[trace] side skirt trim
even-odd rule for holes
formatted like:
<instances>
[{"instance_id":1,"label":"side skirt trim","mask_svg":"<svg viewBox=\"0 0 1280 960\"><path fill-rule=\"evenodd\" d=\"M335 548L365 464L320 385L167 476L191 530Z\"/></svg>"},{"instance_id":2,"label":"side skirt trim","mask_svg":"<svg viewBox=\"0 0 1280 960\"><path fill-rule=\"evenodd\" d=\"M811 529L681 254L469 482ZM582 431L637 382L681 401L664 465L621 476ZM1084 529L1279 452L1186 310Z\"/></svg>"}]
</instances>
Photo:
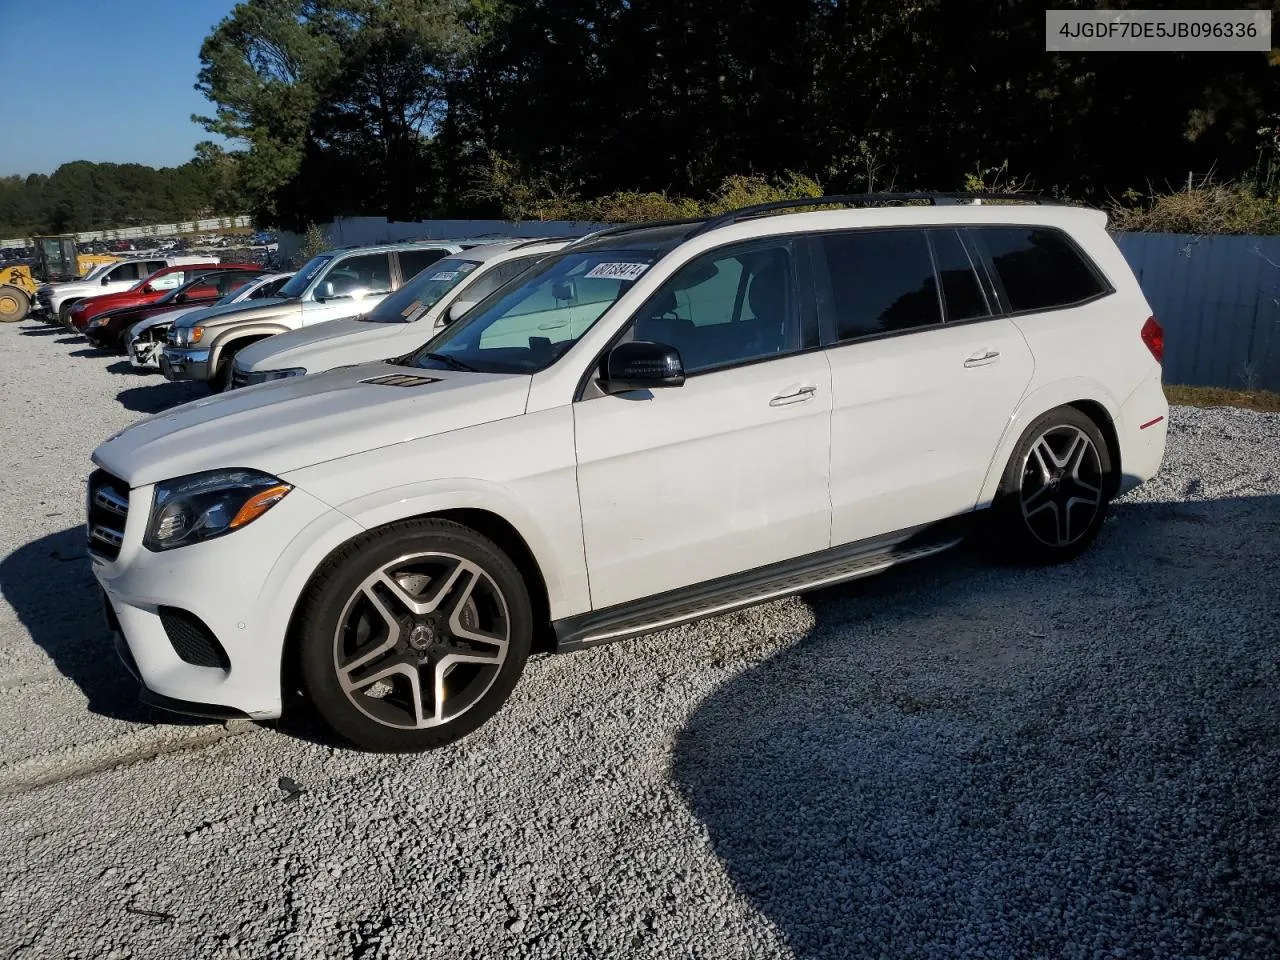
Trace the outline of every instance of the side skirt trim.
<instances>
[{"instance_id":1,"label":"side skirt trim","mask_svg":"<svg viewBox=\"0 0 1280 960\"><path fill-rule=\"evenodd\" d=\"M897 565L937 554L960 544L972 514L834 548L798 558L553 622L557 652L567 652L642 635L787 596L876 574Z\"/></svg>"}]
</instances>

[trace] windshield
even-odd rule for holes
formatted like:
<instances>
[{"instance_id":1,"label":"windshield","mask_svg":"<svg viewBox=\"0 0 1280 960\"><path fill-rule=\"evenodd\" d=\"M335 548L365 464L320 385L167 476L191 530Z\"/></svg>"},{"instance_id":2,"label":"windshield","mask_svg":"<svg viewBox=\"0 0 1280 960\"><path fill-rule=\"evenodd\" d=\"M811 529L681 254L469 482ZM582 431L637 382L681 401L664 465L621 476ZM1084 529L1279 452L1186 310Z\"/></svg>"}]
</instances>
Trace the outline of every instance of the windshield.
<instances>
[{"instance_id":1,"label":"windshield","mask_svg":"<svg viewBox=\"0 0 1280 960\"><path fill-rule=\"evenodd\" d=\"M405 364L427 369L458 368L497 373L534 373L555 363L653 264L656 255L650 251L598 250L563 254L540 262L520 278L503 286L405 360Z\"/></svg>"},{"instance_id":2,"label":"windshield","mask_svg":"<svg viewBox=\"0 0 1280 960\"><path fill-rule=\"evenodd\" d=\"M334 258L334 254L322 254L311 259L278 291L277 296L288 298L300 298L311 282L323 267Z\"/></svg>"},{"instance_id":3,"label":"windshield","mask_svg":"<svg viewBox=\"0 0 1280 960\"><path fill-rule=\"evenodd\" d=\"M360 319L369 322L404 323L417 321L448 292L459 284L481 264L475 261L450 258L438 261L422 271L400 290L384 299L372 311Z\"/></svg>"},{"instance_id":4,"label":"windshield","mask_svg":"<svg viewBox=\"0 0 1280 960\"><path fill-rule=\"evenodd\" d=\"M114 264L113 262L96 265L89 273L84 276L83 280L86 281L96 280Z\"/></svg>"}]
</instances>

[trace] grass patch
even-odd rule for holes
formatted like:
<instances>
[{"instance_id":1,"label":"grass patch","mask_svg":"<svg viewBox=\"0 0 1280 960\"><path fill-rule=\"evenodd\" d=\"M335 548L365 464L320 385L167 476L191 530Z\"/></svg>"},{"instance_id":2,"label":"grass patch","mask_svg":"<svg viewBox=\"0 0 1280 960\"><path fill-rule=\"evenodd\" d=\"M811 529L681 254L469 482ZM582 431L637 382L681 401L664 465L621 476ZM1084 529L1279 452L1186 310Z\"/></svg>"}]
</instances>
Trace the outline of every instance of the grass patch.
<instances>
[{"instance_id":1,"label":"grass patch","mask_svg":"<svg viewBox=\"0 0 1280 960\"><path fill-rule=\"evenodd\" d=\"M1280 393L1263 390L1244 391L1221 388L1178 385L1164 385L1164 391L1169 403L1201 407L1211 407L1228 406L1264 412L1280 412Z\"/></svg>"}]
</instances>

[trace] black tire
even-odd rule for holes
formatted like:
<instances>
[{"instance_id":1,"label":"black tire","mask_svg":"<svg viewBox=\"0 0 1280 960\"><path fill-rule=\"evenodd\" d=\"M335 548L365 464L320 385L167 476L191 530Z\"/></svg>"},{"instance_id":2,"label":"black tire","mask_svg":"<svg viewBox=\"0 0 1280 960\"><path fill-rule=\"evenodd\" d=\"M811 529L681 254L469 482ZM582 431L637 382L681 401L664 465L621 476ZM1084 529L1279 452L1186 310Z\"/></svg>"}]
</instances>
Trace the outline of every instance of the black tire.
<instances>
[{"instance_id":1,"label":"black tire","mask_svg":"<svg viewBox=\"0 0 1280 960\"><path fill-rule=\"evenodd\" d=\"M30 307L30 299L24 291L16 287L7 285L0 285L0 323L12 323L21 321L28 315Z\"/></svg>"},{"instance_id":2,"label":"black tire","mask_svg":"<svg viewBox=\"0 0 1280 960\"><path fill-rule=\"evenodd\" d=\"M1007 465L993 505L987 540L1005 558L1020 563L1053 564L1077 558L1096 538L1104 522L1111 495L1115 489L1114 467L1108 445L1094 420L1073 407L1061 407L1041 415L1026 428Z\"/></svg>"},{"instance_id":3,"label":"black tire","mask_svg":"<svg viewBox=\"0 0 1280 960\"><path fill-rule=\"evenodd\" d=\"M291 646L295 660L285 675L296 677L304 701L335 734L357 748L379 752L412 752L443 746L469 734L499 711L518 681L530 649L534 626L528 592L515 565L494 543L463 525L439 519L400 521L351 541L327 560L305 592L298 609ZM393 581L405 595L439 605L429 612L412 612L388 587ZM458 685L442 698L435 697L435 683ZM401 615L394 630L386 624L393 609ZM459 656L493 658L482 662L456 662ZM507 638L503 643L475 639L482 635ZM446 713L457 704L459 712L450 718ZM425 693L431 683L430 705Z\"/></svg>"},{"instance_id":4,"label":"black tire","mask_svg":"<svg viewBox=\"0 0 1280 960\"><path fill-rule=\"evenodd\" d=\"M65 302L60 305L58 313L58 321L61 326L72 332L79 332L72 323L70 317L70 312L76 301L71 302Z\"/></svg>"}]
</instances>

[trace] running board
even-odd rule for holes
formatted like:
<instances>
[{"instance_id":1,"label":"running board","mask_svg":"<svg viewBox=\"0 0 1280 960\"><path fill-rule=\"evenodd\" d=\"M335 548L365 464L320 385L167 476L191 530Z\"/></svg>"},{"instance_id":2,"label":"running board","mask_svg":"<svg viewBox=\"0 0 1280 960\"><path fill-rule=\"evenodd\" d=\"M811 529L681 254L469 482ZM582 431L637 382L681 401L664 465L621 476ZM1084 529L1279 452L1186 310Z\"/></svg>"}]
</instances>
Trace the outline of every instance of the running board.
<instances>
[{"instance_id":1,"label":"running board","mask_svg":"<svg viewBox=\"0 0 1280 960\"><path fill-rule=\"evenodd\" d=\"M556 621L552 624L556 640L555 652L569 652L598 644L631 638L810 590L830 586L879 573L894 566L938 554L959 544L964 538L957 521L949 521L847 545L651 597Z\"/></svg>"}]
</instances>

